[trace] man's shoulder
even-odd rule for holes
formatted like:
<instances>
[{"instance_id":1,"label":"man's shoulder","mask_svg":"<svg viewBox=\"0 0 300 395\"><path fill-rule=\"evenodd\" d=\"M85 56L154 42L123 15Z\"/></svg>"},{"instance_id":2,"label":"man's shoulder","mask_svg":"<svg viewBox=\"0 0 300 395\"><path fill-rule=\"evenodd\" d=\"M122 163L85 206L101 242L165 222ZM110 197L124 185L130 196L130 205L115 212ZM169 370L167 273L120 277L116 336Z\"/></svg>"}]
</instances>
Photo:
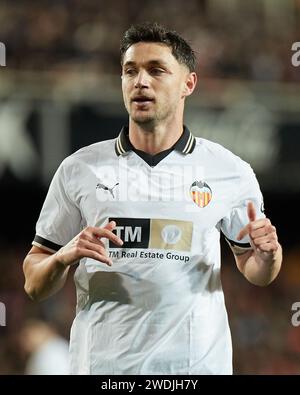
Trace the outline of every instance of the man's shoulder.
<instances>
[{"instance_id":1,"label":"man's shoulder","mask_svg":"<svg viewBox=\"0 0 300 395\"><path fill-rule=\"evenodd\" d=\"M208 156L211 160L219 162L231 164L236 165L234 166L243 164L248 165L248 163L237 155L231 151L227 148L220 144L204 138L196 137L196 151L199 150L199 154L204 154Z\"/></svg>"},{"instance_id":2,"label":"man's shoulder","mask_svg":"<svg viewBox=\"0 0 300 395\"><path fill-rule=\"evenodd\" d=\"M108 139L110 140L106 140L88 145L81 148L69 156L72 157L78 157L82 156L99 154L100 153L101 155L108 154L115 154L115 140L117 139Z\"/></svg>"},{"instance_id":3,"label":"man's shoulder","mask_svg":"<svg viewBox=\"0 0 300 395\"><path fill-rule=\"evenodd\" d=\"M206 139L198 137L196 137L196 141L195 154L199 156L204 163L209 163L212 168L217 169L221 171L228 172L233 172L239 174L247 174L252 171L252 169L249 163L222 145Z\"/></svg>"},{"instance_id":4,"label":"man's shoulder","mask_svg":"<svg viewBox=\"0 0 300 395\"><path fill-rule=\"evenodd\" d=\"M81 161L89 163L96 161L102 160L104 161L116 155L115 150L115 139L110 139L104 141L98 142L81 148L64 159L63 164L66 165L71 165L75 162L79 162Z\"/></svg>"}]
</instances>

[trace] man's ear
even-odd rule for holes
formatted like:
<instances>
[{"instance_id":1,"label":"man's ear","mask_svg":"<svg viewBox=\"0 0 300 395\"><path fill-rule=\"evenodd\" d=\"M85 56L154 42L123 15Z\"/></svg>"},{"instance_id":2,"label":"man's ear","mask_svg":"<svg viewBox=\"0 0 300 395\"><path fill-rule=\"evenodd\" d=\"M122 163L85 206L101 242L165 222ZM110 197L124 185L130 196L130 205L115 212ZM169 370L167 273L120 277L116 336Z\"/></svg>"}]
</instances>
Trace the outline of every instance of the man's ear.
<instances>
[{"instance_id":1,"label":"man's ear","mask_svg":"<svg viewBox=\"0 0 300 395\"><path fill-rule=\"evenodd\" d=\"M195 72L192 72L188 74L185 81L183 93L183 97L186 97L192 94L196 86L197 82L197 76Z\"/></svg>"}]
</instances>

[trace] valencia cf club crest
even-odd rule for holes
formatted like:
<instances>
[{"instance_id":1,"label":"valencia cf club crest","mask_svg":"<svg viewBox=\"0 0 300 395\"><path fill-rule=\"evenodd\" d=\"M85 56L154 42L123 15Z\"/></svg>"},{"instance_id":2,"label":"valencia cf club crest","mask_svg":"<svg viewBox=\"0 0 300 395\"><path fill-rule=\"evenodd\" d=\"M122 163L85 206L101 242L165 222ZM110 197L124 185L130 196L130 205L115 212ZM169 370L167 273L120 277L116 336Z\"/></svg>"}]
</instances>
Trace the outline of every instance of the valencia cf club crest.
<instances>
[{"instance_id":1,"label":"valencia cf club crest","mask_svg":"<svg viewBox=\"0 0 300 395\"><path fill-rule=\"evenodd\" d=\"M198 206L202 208L207 206L211 200L212 198L212 192L209 186L203 181L196 181L194 182L193 182L190 188L190 194L193 200Z\"/></svg>"}]
</instances>

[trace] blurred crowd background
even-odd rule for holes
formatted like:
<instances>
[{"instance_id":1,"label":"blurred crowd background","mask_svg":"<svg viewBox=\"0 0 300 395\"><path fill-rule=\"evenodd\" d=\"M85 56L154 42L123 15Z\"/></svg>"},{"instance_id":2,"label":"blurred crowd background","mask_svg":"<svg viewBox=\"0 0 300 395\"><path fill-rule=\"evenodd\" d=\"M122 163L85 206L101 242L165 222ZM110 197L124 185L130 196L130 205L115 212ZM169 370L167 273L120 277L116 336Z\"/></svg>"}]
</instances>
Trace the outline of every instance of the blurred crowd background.
<instances>
[{"instance_id":1,"label":"blurred crowd background","mask_svg":"<svg viewBox=\"0 0 300 395\"><path fill-rule=\"evenodd\" d=\"M0 1L0 41L6 45L6 67L0 67L0 186L1 208L0 251L0 301L6 308L6 326L0 326L0 374L40 373L36 367L43 365L39 359L32 360L39 346L57 338L54 348L63 356L75 310L75 291L71 274L64 289L55 296L39 304L30 301L23 289L22 261L30 247L35 231L34 227L52 176L62 159L82 146L116 136L127 118L122 101L120 82L119 40L131 23L155 20L177 31L187 39L196 51L199 83L196 91L187 104L186 123L195 135L219 142L249 162L255 170L265 198L266 213L276 225L284 251L284 265L278 279L266 288L256 287L246 282L236 268L233 257L223 241L223 285L232 333L234 350L234 368L236 374L300 374L300 326L292 326L292 305L300 300L300 248L299 225L300 171L300 68L292 65L292 44L300 41L300 0L253 0L248 2L240 0L146 0L142 1L132 0L51 0Z\"/></svg>"},{"instance_id":2,"label":"blurred crowd background","mask_svg":"<svg viewBox=\"0 0 300 395\"><path fill-rule=\"evenodd\" d=\"M183 34L192 43L199 55L198 70L203 77L224 78L241 78L249 80L286 81L299 81L299 73L284 60L290 56L290 43L299 39L299 1L272 1L256 0L249 2L234 0L225 1L191 0L183 4L182 0L144 0L142 6L139 0L116 0L109 2L102 0L60 0L36 2L29 0L16 0L0 7L0 33L2 41L6 44L11 67L20 70L55 71L90 70L103 73L119 74L119 55L117 50L121 36L132 22L149 20L166 23Z\"/></svg>"}]
</instances>

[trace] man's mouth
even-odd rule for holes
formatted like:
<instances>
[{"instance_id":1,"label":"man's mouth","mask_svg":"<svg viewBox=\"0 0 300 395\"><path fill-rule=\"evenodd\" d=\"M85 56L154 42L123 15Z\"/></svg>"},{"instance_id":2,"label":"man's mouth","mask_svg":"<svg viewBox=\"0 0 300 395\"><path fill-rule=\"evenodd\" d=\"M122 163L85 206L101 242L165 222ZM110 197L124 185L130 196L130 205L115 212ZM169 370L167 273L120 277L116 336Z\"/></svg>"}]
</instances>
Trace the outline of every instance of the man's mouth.
<instances>
[{"instance_id":1,"label":"man's mouth","mask_svg":"<svg viewBox=\"0 0 300 395\"><path fill-rule=\"evenodd\" d=\"M132 99L132 102L139 104L146 104L154 101L154 99L150 97L146 96L137 96Z\"/></svg>"}]
</instances>

